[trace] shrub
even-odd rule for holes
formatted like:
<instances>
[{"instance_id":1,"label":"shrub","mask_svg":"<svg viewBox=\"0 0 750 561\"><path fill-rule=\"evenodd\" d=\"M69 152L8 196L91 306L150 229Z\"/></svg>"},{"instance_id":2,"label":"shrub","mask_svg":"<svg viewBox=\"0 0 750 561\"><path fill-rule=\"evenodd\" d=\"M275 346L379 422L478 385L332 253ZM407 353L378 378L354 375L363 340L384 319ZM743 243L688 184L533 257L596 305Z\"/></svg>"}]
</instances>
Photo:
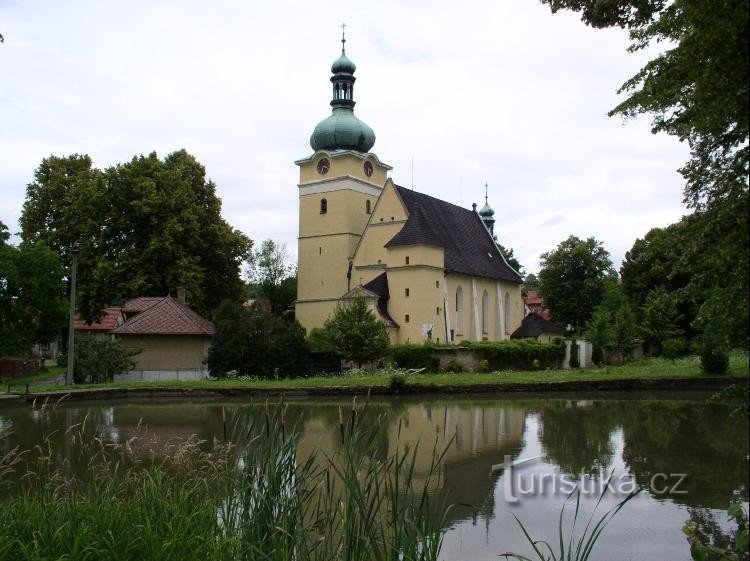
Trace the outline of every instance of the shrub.
<instances>
[{"instance_id":1,"label":"shrub","mask_svg":"<svg viewBox=\"0 0 750 561\"><path fill-rule=\"evenodd\" d=\"M408 369L418 369L423 368L430 372L437 372L439 369L439 359L436 355L433 346L428 344L418 345L410 344L392 345L389 352L392 360L397 367Z\"/></svg>"},{"instance_id":2,"label":"shrub","mask_svg":"<svg viewBox=\"0 0 750 561\"><path fill-rule=\"evenodd\" d=\"M478 359L487 361L487 370L495 371L504 370L529 370L534 369L534 360L538 361L538 368L554 368L560 366L565 355L565 346L562 340L558 339L551 343L541 343L534 340L522 339L518 340L470 342L466 345Z\"/></svg>"},{"instance_id":3,"label":"shrub","mask_svg":"<svg viewBox=\"0 0 750 561\"><path fill-rule=\"evenodd\" d=\"M230 301L225 301L217 311L214 320L216 330L213 342L208 352L208 367L213 377L223 377L229 372L235 370L240 374L257 376L261 378L290 377L308 374L310 370L310 359L303 328L296 321L291 323L255 307L246 307Z\"/></svg>"},{"instance_id":4,"label":"shrub","mask_svg":"<svg viewBox=\"0 0 750 561\"><path fill-rule=\"evenodd\" d=\"M376 361L386 355L389 344L389 338L386 325L371 311L365 299L360 296L348 302L339 304L334 312L326 321L324 326L325 338L336 353L342 359L354 361L359 367L364 362Z\"/></svg>"},{"instance_id":5,"label":"shrub","mask_svg":"<svg viewBox=\"0 0 750 561\"><path fill-rule=\"evenodd\" d=\"M700 355L701 367L706 374L717 375L727 373L729 362L728 353L721 347L712 345L709 342L703 345Z\"/></svg>"},{"instance_id":6,"label":"shrub","mask_svg":"<svg viewBox=\"0 0 750 561\"><path fill-rule=\"evenodd\" d=\"M99 383L112 381L114 376L131 370L135 364L132 357L138 354L140 350L129 349L124 347L120 341L107 339L102 340L90 339L76 340L74 355L74 365L73 370L75 383Z\"/></svg>"},{"instance_id":7,"label":"shrub","mask_svg":"<svg viewBox=\"0 0 750 561\"><path fill-rule=\"evenodd\" d=\"M666 339L662 344L662 355L665 359L674 360L688 354L688 344L684 339L674 338Z\"/></svg>"},{"instance_id":8,"label":"shrub","mask_svg":"<svg viewBox=\"0 0 750 561\"><path fill-rule=\"evenodd\" d=\"M404 389L408 386L406 374L402 372L394 372L389 376L388 387L393 393L398 393Z\"/></svg>"},{"instance_id":9,"label":"shrub","mask_svg":"<svg viewBox=\"0 0 750 561\"><path fill-rule=\"evenodd\" d=\"M444 369L445 372L454 373L459 373L463 371L463 368L459 362L455 359L451 359L446 365Z\"/></svg>"}]
</instances>

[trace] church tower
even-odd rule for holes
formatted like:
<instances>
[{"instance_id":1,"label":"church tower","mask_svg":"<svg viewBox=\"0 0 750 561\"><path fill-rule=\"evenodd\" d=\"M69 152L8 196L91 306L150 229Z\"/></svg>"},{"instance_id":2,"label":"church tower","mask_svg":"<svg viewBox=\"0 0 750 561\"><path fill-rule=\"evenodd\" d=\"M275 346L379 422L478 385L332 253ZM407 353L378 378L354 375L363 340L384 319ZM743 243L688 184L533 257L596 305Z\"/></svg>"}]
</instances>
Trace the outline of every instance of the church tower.
<instances>
[{"instance_id":1,"label":"church tower","mask_svg":"<svg viewBox=\"0 0 750 561\"><path fill-rule=\"evenodd\" d=\"M296 317L308 331L315 327L320 327L334 310L340 298L354 286L351 280L351 260L385 184L391 167L379 161L376 155L369 152L375 143L375 135L372 129L354 115L354 87L356 66L345 54L345 38L342 34L342 51L331 67L332 98L331 102L332 114L316 126L310 139L313 155L295 162L300 167L299 194L298 285Z\"/></svg>"}]
</instances>

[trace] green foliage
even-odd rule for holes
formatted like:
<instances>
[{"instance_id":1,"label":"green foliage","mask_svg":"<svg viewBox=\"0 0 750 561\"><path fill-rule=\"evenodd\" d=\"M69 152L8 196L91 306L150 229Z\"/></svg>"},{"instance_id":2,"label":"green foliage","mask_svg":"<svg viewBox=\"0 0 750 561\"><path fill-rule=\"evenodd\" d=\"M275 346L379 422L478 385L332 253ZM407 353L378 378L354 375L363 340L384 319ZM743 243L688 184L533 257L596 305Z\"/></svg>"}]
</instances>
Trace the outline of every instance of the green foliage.
<instances>
[{"instance_id":1,"label":"green foliage","mask_svg":"<svg viewBox=\"0 0 750 561\"><path fill-rule=\"evenodd\" d=\"M524 287L529 290L539 290L539 280L537 275L530 273L524 276Z\"/></svg>"},{"instance_id":2,"label":"green foliage","mask_svg":"<svg viewBox=\"0 0 750 561\"><path fill-rule=\"evenodd\" d=\"M354 361L359 367L363 363L378 360L385 356L388 351L389 343L389 338L386 326L369 307L364 298L358 297L350 301L338 305L332 316L327 319L324 325L324 329L331 347L342 359Z\"/></svg>"},{"instance_id":3,"label":"green foliage","mask_svg":"<svg viewBox=\"0 0 750 561\"><path fill-rule=\"evenodd\" d=\"M452 359L447 362L445 367L443 370L444 372L457 373L461 373L463 370L463 368L459 362L455 359Z\"/></svg>"},{"instance_id":4,"label":"green foliage","mask_svg":"<svg viewBox=\"0 0 750 561\"><path fill-rule=\"evenodd\" d=\"M487 360L488 368L494 371L507 370L535 370L535 360L542 368L556 368L560 366L565 354L565 344L561 339L551 343L542 343L532 340L521 339L517 340L470 342L466 345L479 360Z\"/></svg>"},{"instance_id":5,"label":"green foliage","mask_svg":"<svg viewBox=\"0 0 750 561\"><path fill-rule=\"evenodd\" d=\"M427 343L419 345L415 344L402 344L390 346L389 355L394 364L399 368L410 369L424 369L429 372L437 372L439 369L439 359L435 351L435 347Z\"/></svg>"},{"instance_id":6,"label":"green foliage","mask_svg":"<svg viewBox=\"0 0 750 561\"><path fill-rule=\"evenodd\" d=\"M310 369L310 359L303 328L296 322L291 323L254 307L243 306L227 299L219 308L214 316L215 332L213 341L208 353L208 369L214 377L223 377L229 371L235 370L244 375L253 375L261 378L286 377L294 377L308 374Z\"/></svg>"},{"instance_id":7,"label":"green foliage","mask_svg":"<svg viewBox=\"0 0 750 561\"><path fill-rule=\"evenodd\" d=\"M103 339L82 339L76 338L73 369L75 383L102 383L111 382L116 374L121 374L133 369L135 362L131 359L141 352L137 350L125 348L119 340Z\"/></svg>"},{"instance_id":8,"label":"green foliage","mask_svg":"<svg viewBox=\"0 0 750 561\"><path fill-rule=\"evenodd\" d=\"M585 333L587 338L592 344L592 361L597 365L602 365L604 362L604 350L610 346L612 339L612 313L604 306L598 306L593 313L592 317L586 325Z\"/></svg>"},{"instance_id":9,"label":"green foliage","mask_svg":"<svg viewBox=\"0 0 750 561\"><path fill-rule=\"evenodd\" d=\"M154 152L102 171L94 168L89 156L50 157L43 160L35 172L35 181L29 184L21 218L22 236L26 243L43 242L60 254L65 267L70 268L72 244L78 243L80 248L78 275L78 307L83 319L93 320L105 306L136 296L162 296L183 286L186 290L191 307L204 314L216 308L224 298L241 298L243 285L239 276L239 267L248 254L252 242L239 231L232 228L220 217L221 206L214 183L206 179L205 169L187 151L179 150L160 160Z\"/></svg>"},{"instance_id":10,"label":"green foliage","mask_svg":"<svg viewBox=\"0 0 750 561\"><path fill-rule=\"evenodd\" d=\"M517 272L523 277L523 266L514 255L513 248L507 248L502 245L498 243L497 245L501 253L504 257L507 263Z\"/></svg>"},{"instance_id":11,"label":"green foliage","mask_svg":"<svg viewBox=\"0 0 750 561\"><path fill-rule=\"evenodd\" d=\"M263 241L259 249L251 251L247 262L246 274L256 290L255 297L267 299L270 303L272 312L276 315L283 315L291 310L296 298L296 269L290 262L290 257L285 245L270 239Z\"/></svg>"},{"instance_id":12,"label":"green foliage","mask_svg":"<svg viewBox=\"0 0 750 561\"><path fill-rule=\"evenodd\" d=\"M539 273L540 289L545 299L545 306L550 309L552 316L557 323L565 324L569 323L578 328L582 327L591 317L595 308L601 301L605 292L607 279L616 277L608 252L603 247L594 237L582 240L573 235L558 245L556 249L541 255L541 269Z\"/></svg>"},{"instance_id":13,"label":"green foliage","mask_svg":"<svg viewBox=\"0 0 750 561\"><path fill-rule=\"evenodd\" d=\"M612 334L612 350L619 355L621 364L633 356L633 352L637 345L637 328L635 322L635 315L630 307L626 304L616 312L613 319Z\"/></svg>"},{"instance_id":14,"label":"green foliage","mask_svg":"<svg viewBox=\"0 0 750 561\"><path fill-rule=\"evenodd\" d=\"M42 242L33 243L24 243L18 248L5 243L8 238L7 229L0 222L0 356L28 356L34 343L47 343L56 340L66 323L68 307L64 294L63 273L59 257Z\"/></svg>"},{"instance_id":15,"label":"green foliage","mask_svg":"<svg viewBox=\"0 0 750 561\"><path fill-rule=\"evenodd\" d=\"M645 113L654 115L652 132L665 132L689 143L691 158L680 171L685 179L684 200L695 212L688 220L693 223L682 245L667 246L671 259L681 261L676 276L687 274L686 293L696 304L696 326L699 331L726 334L735 345L745 345L748 337L748 317L749 211L748 181L750 157L750 134L748 102L749 5L747 1L681 0L633 0L626 2L602 2L598 0L541 0L554 10L569 9L581 12L583 21L595 27L618 26L628 28L633 43L629 50L638 51L657 44L664 48L619 89L629 96L609 113L630 117ZM691 316L679 308L689 324ZM732 302L731 312L727 313L727 302Z\"/></svg>"},{"instance_id":16,"label":"green foliage","mask_svg":"<svg viewBox=\"0 0 750 561\"><path fill-rule=\"evenodd\" d=\"M301 435L298 425L287 421L282 407L254 414L227 443L206 444L195 437L168 447L172 453L154 455L145 462L138 454L151 446L150 438L137 433L121 445L102 442L91 422L70 427L68 452L75 462L88 467L81 479L63 468L55 469L52 454L40 446L28 451L14 450L0 457L0 473L19 482L4 489L0 511L0 561L59 559L180 561L187 560L215 560L314 561L340 559L350 561L438 561L449 509L444 494L435 492L446 452L433 448L425 453L418 444L405 454L403 443L396 442L392 452L384 451L380 440L385 429L383 419L354 408L339 424L340 441L330 455L314 451L305 456L297 451ZM419 456L422 469L414 470Z\"/></svg>"},{"instance_id":17,"label":"green foliage","mask_svg":"<svg viewBox=\"0 0 750 561\"><path fill-rule=\"evenodd\" d=\"M677 298L675 294L667 292L664 287L658 287L650 292L647 296L641 311L640 332L646 341L651 346L655 348L655 354L659 355L663 350L663 344L665 340L679 337L683 334L679 326L680 316L677 306Z\"/></svg>"},{"instance_id":18,"label":"green foliage","mask_svg":"<svg viewBox=\"0 0 750 561\"><path fill-rule=\"evenodd\" d=\"M680 338L671 338L665 340L662 344L662 356L666 359L675 361L673 360L686 356L689 352L689 347L686 341Z\"/></svg>"},{"instance_id":19,"label":"green foliage","mask_svg":"<svg viewBox=\"0 0 750 561\"><path fill-rule=\"evenodd\" d=\"M397 394L406 389L408 385L406 373L401 371L397 371L390 374L387 386L390 391Z\"/></svg>"},{"instance_id":20,"label":"green foliage","mask_svg":"<svg viewBox=\"0 0 750 561\"><path fill-rule=\"evenodd\" d=\"M748 515L740 500L733 500L727 510L728 517L736 527L728 534L723 531L718 523L709 514L705 514L691 510L691 519L683 526L682 531L686 536L690 545L691 556L694 561L748 561Z\"/></svg>"},{"instance_id":21,"label":"green foliage","mask_svg":"<svg viewBox=\"0 0 750 561\"><path fill-rule=\"evenodd\" d=\"M700 344L700 360L702 369L706 374L711 375L726 374L729 364L728 350L721 338L713 336L705 336Z\"/></svg>"}]
</instances>

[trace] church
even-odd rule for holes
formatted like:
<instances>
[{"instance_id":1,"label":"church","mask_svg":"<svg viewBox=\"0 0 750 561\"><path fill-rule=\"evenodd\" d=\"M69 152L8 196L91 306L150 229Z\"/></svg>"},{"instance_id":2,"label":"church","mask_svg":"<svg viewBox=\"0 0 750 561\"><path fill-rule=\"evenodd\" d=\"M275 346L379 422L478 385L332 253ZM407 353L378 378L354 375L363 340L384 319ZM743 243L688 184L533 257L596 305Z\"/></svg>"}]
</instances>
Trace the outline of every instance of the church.
<instances>
[{"instance_id":1,"label":"church","mask_svg":"<svg viewBox=\"0 0 750 561\"><path fill-rule=\"evenodd\" d=\"M298 291L295 311L297 319L307 331L321 326L341 302L363 296L373 311L387 325L391 343L420 343L428 340L438 343L508 339L524 319L520 275L508 265L494 238L494 212L487 202L477 213L476 205L470 210L400 186L388 176L392 168L371 151L376 139L373 130L354 115L355 64L345 55L345 40L342 36L342 54L331 66L332 114L316 126L309 141L314 154L294 162L300 167L299 192Z\"/></svg>"}]
</instances>

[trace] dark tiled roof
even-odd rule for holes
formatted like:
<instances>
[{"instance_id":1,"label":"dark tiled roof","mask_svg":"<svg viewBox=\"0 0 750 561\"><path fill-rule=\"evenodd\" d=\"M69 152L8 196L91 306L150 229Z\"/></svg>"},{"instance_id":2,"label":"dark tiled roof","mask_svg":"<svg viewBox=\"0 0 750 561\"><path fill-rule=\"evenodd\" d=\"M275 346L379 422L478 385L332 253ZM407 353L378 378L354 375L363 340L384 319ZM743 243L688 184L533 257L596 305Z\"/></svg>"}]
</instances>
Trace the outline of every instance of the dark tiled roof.
<instances>
[{"instance_id":1,"label":"dark tiled roof","mask_svg":"<svg viewBox=\"0 0 750 561\"><path fill-rule=\"evenodd\" d=\"M421 244L437 245L445 249L445 269L450 272L522 283L522 278L508 266L479 216L475 212L421 193L395 186L397 192L405 204L409 216L402 230L387 243L386 247Z\"/></svg>"},{"instance_id":2,"label":"dark tiled roof","mask_svg":"<svg viewBox=\"0 0 750 561\"><path fill-rule=\"evenodd\" d=\"M377 305L380 313L386 321L387 324L393 327L398 327L398 324L392 319L387 310L387 306L390 295L387 277L387 273L383 273L364 285L363 288L373 293L378 295L378 301Z\"/></svg>"},{"instance_id":3,"label":"dark tiled roof","mask_svg":"<svg viewBox=\"0 0 750 561\"><path fill-rule=\"evenodd\" d=\"M128 314L143 312L161 301L165 297L136 297L125 302L122 308L123 313Z\"/></svg>"},{"instance_id":4,"label":"dark tiled roof","mask_svg":"<svg viewBox=\"0 0 750 561\"><path fill-rule=\"evenodd\" d=\"M157 301L112 331L112 333L119 335L127 334L150 335L214 335L214 325L182 303L169 296L161 298L138 298L125 303L123 309L133 310L132 301L139 305L144 305L148 301L155 300Z\"/></svg>"},{"instance_id":5,"label":"dark tiled roof","mask_svg":"<svg viewBox=\"0 0 750 561\"><path fill-rule=\"evenodd\" d=\"M112 307L103 309L101 318L97 321L89 323L77 318L74 322L74 329L82 331L101 331L108 332L115 328L121 315L121 308L117 307Z\"/></svg>"},{"instance_id":6,"label":"dark tiled roof","mask_svg":"<svg viewBox=\"0 0 750 561\"><path fill-rule=\"evenodd\" d=\"M523 320L520 326L516 331L512 333L511 338L515 338L536 337L544 333L556 335L564 335L564 330L536 313L529 313Z\"/></svg>"}]
</instances>

